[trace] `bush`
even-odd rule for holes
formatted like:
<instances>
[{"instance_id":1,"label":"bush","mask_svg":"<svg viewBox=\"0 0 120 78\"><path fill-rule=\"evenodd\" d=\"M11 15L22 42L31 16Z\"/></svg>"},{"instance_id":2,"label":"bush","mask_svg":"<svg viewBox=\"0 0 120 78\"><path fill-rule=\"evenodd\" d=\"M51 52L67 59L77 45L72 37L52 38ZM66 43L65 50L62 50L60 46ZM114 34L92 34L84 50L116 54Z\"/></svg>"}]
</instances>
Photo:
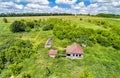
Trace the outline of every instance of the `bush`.
<instances>
[{"instance_id":1,"label":"bush","mask_svg":"<svg viewBox=\"0 0 120 78\"><path fill-rule=\"evenodd\" d=\"M91 72L90 73L88 69L85 69L79 76L78 74L79 78L95 78L95 77Z\"/></svg>"},{"instance_id":2,"label":"bush","mask_svg":"<svg viewBox=\"0 0 120 78\"><path fill-rule=\"evenodd\" d=\"M51 24L43 27L43 31L52 30L54 26Z\"/></svg>"},{"instance_id":3,"label":"bush","mask_svg":"<svg viewBox=\"0 0 120 78\"><path fill-rule=\"evenodd\" d=\"M31 30L31 28L30 27L26 27L25 31L28 32L32 31Z\"/></svg>"},{"instance_id":4,"label":"bush","mask_svg":"<svg viewBox=\"0 0 120 78\"><path fill-rule=\"evenodd\" d=\"M34 28L34 23L35 22L30 21L26 22L26 25L30 27L30 28Z\"/></svg>"},{"instance_id":5,"label":"bush","mask_svg":"<svg viewBox=\"0 0 120 78\"><path fill-rule=\"evenodd\" d=\"M6 23L8 23L8 20L5 18L3 18L3 22Z\"/></svg>"},{"instance_id":6,"label":"bush","mask_svg":"<svg viewBox=\"0 0 120 78\"><path fill-rule=\"evenodd\" d=\"M81 21L84 19L80 18L80 22Z\"/></svg>"},{"instance_id":7,"label":"bush","mask_svg":"<svg viewBox=\"0 0 120 78\"><path fill-rule=\"evenodd\" d=\"M12 32L21 32L25 31L25 24L23 22L19 21L15 21L11 24L10 29Z\"/></svg>"},{"instance_id":8,"label":"bush","mask_svg":"<svg viewBox=\"0 0 120 78\"><path fill-rule=\"evenodd\" d=\"M25 48L29 48L29 49L33 47L32 43L28 40L16 40L18 41L14 42L14 46L17 46L23 48L21 47Z\"/></svg>"},{"instance_id":9,"label":"bush","mask_svg":"<svg viewBox=\"0 0 120 78\"><path fill-rule=\"evenodd\" d=\"M99 35L97 38L97 42L103 46L108 47L106 46L111 46L111 42L109 41L107 37L104 37Z\"/></svg>"},{"instance_id":10,"label":"bush","mask_svg":"<svg viewBox=\"0 0 120 78\"><path fill-rule=\"evenodd\" d=\"M31 78L30 74L28 73L23 73L22 78Z\"/></svg>"},{"instance_id":11,"label":"bush","mask_svg":"<svg viewBox=\"0 0 120 78\"><path fill-rule=\"evenodd\" d=\"M10 64L9 69L14 76L18 76L16 75L20 74L22 67L22 65L18 64L17 65L16 63L11 65Z\"/></svg>"}]
</instances>

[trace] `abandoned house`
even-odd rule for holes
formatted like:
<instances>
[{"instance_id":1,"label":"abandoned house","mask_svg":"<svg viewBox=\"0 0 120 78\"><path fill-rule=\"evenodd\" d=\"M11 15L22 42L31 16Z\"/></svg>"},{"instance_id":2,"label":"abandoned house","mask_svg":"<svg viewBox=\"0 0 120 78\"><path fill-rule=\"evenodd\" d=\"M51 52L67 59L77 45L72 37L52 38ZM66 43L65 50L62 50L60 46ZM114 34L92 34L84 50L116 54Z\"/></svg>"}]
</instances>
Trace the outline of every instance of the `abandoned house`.
<instances>
[{"instance_id":1,"label":"abandoned house","mask_svg":"<svg viewBox=\"0 0 120 78\"><path fill-rule=\"evenodd\" d=\"M45 48L50 48L52 46L52 42L53 40L54 39L50 38L46 41L45 46Z\"/></svg>"},{"instance_id":2,"label":"abandoned house","mask_svg":"<svg viewBox=\"0 0 120 78\"><path fill-rule=\"evenodd\" d=\"M58 52L58 50L50 50L49 52L49 56L54 58L57 54Z\"/></svg>"},{"instance_id":3,"label":"abandoned house","mask_svg":"<svg viewBox=\"0 0 120 78\"><path fill-rule=\"evenodd\" d=\"M78 58L83 58L83 52L82 48L79 44L75 43L71 44L73 45L67 46L66 51L66 56L67 58L78 59L76 58L80 59Z\"/></svg>"}]
</instances>

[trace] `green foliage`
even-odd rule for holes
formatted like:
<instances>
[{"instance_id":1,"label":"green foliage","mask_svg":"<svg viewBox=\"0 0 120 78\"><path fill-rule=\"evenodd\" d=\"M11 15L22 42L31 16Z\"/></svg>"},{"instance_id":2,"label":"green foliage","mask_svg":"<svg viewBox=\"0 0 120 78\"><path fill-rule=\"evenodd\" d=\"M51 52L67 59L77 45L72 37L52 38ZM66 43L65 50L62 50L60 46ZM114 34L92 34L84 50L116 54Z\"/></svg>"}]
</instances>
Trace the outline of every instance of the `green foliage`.
<instances>
[{"instance_id":1,"label":"green foliage","mask_svg":"<svg viewBox=\"0 0 120 78\"><path fill-rule=\"evenodd\" d=\"M0 72L0 78L10 78L11 77L11 73L10 70L6 69L4 70L0 70L3 72Z\"/></svg>"},{"instance_id":2,"label":"green foliage","mask_svg":"<svg viewBox=\"0 0 120 78\"><path fill-rule=\"evenodd\" d=\"M35 25L33 21L27 21L26 24L26 26L31 27L29 28L34 28Z\"/></svg>"},{"instance_id":3,"label":"green foliage","mask_svg":"<svg viewBox=\"0 0 120 78\"><path fill-rule=\"evenodd\" d=\"M18 41L14 42L14 45L20 47L20 48L24 47L22 48L27 48L31 49L33 47L32 43L28 40L23 41L25 40L17 40Z\"/></svg>"},{"instance_id":4,"label":"green foliage","mask_svg":"<svg viewBox=\"0 0 120 78\"><path fill-rule=\"evenodd\" d=\"M95 20L91 19L93 20L88 19L87 21L90 23L92 23L99 26L102 26L107 29L108 28L112 27L113 25L108 21L104 20L100 20L96 19L98 20L94 19Z\"/></svg>"},{"instance_id":5,"label":"green foliage","mask_svg":"<svg viewBox=\"0 0 120 78\"><path fill-rule=\"evenodd\" d=\"M45 31L52 30L54 26L51 24L43 27L43 31Z\"/></svg>"},{"instance_id":6,"label":"green foliage","mask_svg":"<svg viewBox=\"0 0 120 78\"><path fill-rule=\"evenodd\" d=\"M11 46L12 46L15 40L10 40L0 45L0 70L3 70L5 67L5 65L7 61L5 52L7 52L7 49Z\"/></svg>"},{"instance_id":7,"label":"green foliage","mask_svg":"<svg viewBox=\"0 0 120 78\"><path fill-rule=\"evenodd\" d=\"M93 42L88 38L90 37L86 35L82 35L78 38L76 38L72 39L73 42L77 42L81 44L85 44L89 46L92 46L93 44Z\"/></svg>"},{"instance_id":8,"label":"green foliage","mask_svg":"<svg viewBox=\"0 0 120 78\"><path fill-rule=\"evenodd\" d=\"M24 73L21 78L31 78L30 74L26 73Z\"/></svg>"},{"instance_id":9,"label":"green foliage","mask_svg":"<svg viewBox=\"0 0 120 78\"><path fill-rule=\"evenodd\" d=\"M6 42L1 45L0 46L0 68L2 71L5 67L6 66L8 65L17 62L15 63L19 63L23 61L23 59L29 58L29 57L36 52L33 50L33 46L30 41L18 40L11 40L7 42Z\"/></svg>"},{"instance_id":10,"label":"green foliage","mask_svg":"<svg viewBox=\"0 0 120 78\"><path fill-rule=\"evenodd\" d=\"M10 64L9 69L14 76L18 76L16 75L20 74L22 67L20 64L15 64L17 63L11 65Z\"/></svg>"},{"instance_id":11,"label":"green foliage","mask_svg":"<svg viewBox=\"0 0 120 78\"><path fill-rule=\"evenodd\" d=\"M120 27L118 26L113 26L110 31L112 31L120 36L120 32L118 31L120 31Z\"/></svg>"},{"instance_id":12,"label":"green foliage","mask_svg":"<svg viewBox=\"0 0 120 78\"><path fill-rule=\"evenodd\" d=\"M21 32L25 31L25 24L23 22L19 21L15 21L11 24L10 29L12 32Z\"/></svg>"},{"instance_id":13,"label":"green foliage","mask_svg":"<svg viewBox=\"0 0 120 78\"><path fill-rule=\"evenodd\" d=\"M38 21L35 17L36 21L30 19L30 20L35 22L35 27L31 29L28 25L27 27L26 25L25 32L28 26L31 30L30 32L22 33L10 33L7 26L0 31L6 33L1 33L0 38L0 78L11 78L9 77L13 74L20 78L42 78L46 77L51 78L99 78L116 78L120 77L120 63L119 61L120 57L120 53L119 49L120 49L119 43L120 45L119 26L119 19L108 19L85 17L86 18L90 19L91 22L89 23L85 21L80 21L81 16L77 18L75 17L68 17L64 16L64 17L45 18ZM66 46L67 46L73 43L74 42L78 42L78 43L87 45L87 47L83 48L84 54L84 58L82 59L69 59L64 57L65 54L66 56L66 52L65 50ZM57 58L51 58L48 53L49 49L44 48L45 43L48 38L53 38L52 49L56 49L59 50L59 54L58 54ZM51 23L54 27L53 30L49 31L42 31L42 27L50 25ZM92 22L97 19L96 24ZM37 32L36 29L40 29ZM104 25L108 27L105 28ZM26 23L26 21L23 22ZM63 19L58 19L61 18ZM3 24L6 25L8 24ZM95 28L98 27L97 29ZM11 68L8 67L10 66ZM87 68L89 69L84 69Z\"/></svg>"},{"instance_id":14,"label":"green foliage","mask_svg":"<svg viewBox=\"0 0 120 78\"><path fill-rule=\"evenodd\" d=\"M95 78L93 74L89 72L91 71L87 70L89 69L85 69L83 72L78 75L79 77L80 78Z\"/></svg>"},{"instance_id":15,"label":"green foliage","mask_svg":"<svg viewBox=\"0 0 120 78\"><path fill-rule=\"evenodd\" d=\"M31 28L27 26L25 30L26 32L30 32L31 30Z\"/></svg>"},{"instance_id":16,"label":"green foliage","mask_svg":"<svg viewBox=\"0 0 120 78\"><path fill-rule=\"evenodd\" d=\"M102 45L107 47L108 46L112 45L111 44L111 43L108 39L107 37L104 37L100 35L97 37L97 42Z\"/></svg>"},{"instance_id":17,"label":"green foliage","mask_svg":"<svg viewBox=\"0 0 120 78\"><path fill-rule=\"evenodd\" d=\"M31 45L30 41L26 41L16 40L18 41L14 42L13 46L11 46L11 47L7 49L5 56L8 62L9 61L11 63L17 62L18 63L22 61L23 59L28 58L32 55L31 54L35 53L33 49L32 48L32 43Z\"/></svg>"},{"instance_id":18,"label":"green foliage","mask_svg":"<svg viewBox=\"0 0 120 78\"><path fill-rule=\"evenodd\" d=\"M102 17L113 18L119 18L120 16L120 15L112 14L99 13L100 14L94 15L98 17Z\"/></svg>"},{"instance_id":19,"label":"green foliage","mask_svg":"<svg viewBox=\"0 0 120 78\"><path fill-rule=\"evenodd\" d=\"M84 19L80 18L80 22L81 21Z\"/></svg>"},{"instance_id":20,"label":"green foliage","mask_svg":"<svg viewBox=\"0 0 120 78\"><path fill-rule=\"evenodd\" d=\"M119 50L120 50L120 37L113 40L113 47Z\"/></svg>"},{"instance_id":21,"label":"green foliage","mask_svg":"<svg viewBox=\"0 0 120 78\"><path fill-rule=\"evenodd\" d=\"M54 35L58 37L60 39L65 39L65 38L69 39L73 42L77 42L81 44L83 43L87 45L92 46L93 44L93 43L90 39L90 38L93 34L94 33L95 35L95 31L93 29L80 27L81 26L78 27L74 25L67 21L68 22L62 21L60 22L59 23L59 24L54 27L53 31ZM64 26L61 26L61 24L64 24Z\"/></svg>"},{"instance_id":22,"label":"green foliage","mask_svg":"<svg viewBox=\"0 0 120 78\"><path fill-rule=\"evenodd\" d=\"M5 18L3 18L3 22L6 23L8 23L8 20Z\"/></svg>"}]
</instances>

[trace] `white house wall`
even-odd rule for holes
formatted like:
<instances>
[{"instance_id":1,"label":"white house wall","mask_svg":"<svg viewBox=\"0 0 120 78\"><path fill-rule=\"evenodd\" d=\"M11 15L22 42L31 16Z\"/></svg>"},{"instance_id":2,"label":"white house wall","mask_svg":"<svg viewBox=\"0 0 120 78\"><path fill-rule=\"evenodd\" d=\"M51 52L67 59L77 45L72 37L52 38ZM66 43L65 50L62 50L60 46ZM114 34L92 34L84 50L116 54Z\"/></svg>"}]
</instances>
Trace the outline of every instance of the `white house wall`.
<instances>
[{"instance_id":1,"label":"white house wall","mask_svg":"<svg viewBox=\"0 0 120 78\"><path fill-rule=\"evenodd\" d=\"M82 53L80 57L79 55L81 54L70 54L70 56L65 56L68 58L76 59L80 59L83 58L83 54Z\"/></svg>"}]
</instances>

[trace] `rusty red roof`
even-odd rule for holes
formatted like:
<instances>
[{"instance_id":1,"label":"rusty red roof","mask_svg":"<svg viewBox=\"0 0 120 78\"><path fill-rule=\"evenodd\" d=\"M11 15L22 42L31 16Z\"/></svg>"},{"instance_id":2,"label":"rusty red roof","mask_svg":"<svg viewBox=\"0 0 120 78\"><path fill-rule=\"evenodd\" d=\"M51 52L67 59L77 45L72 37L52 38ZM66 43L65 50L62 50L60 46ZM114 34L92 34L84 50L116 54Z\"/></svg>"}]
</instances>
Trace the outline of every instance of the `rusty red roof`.
<instances>
[{"instance_id":1,"label":"rusty red roof","mask_svg":"<svg viewBox=\"0 0 120 78\"><path fill-rule=\"evenodd\" d=\"M56 55L58 51L59 50L50 50L49 53L49 55Z\"/></svg>"},{"instance_id":2,"label":"rusty red roof","mask_svg":"<svg viewBox=\"0 0 120 78\"><path fill-rule=\"evenodd\" d=\"M67 46L66 51L67 53L78 54L83 54L83 52L82 48L79 44L75 43L71 44L73 45Z\"/></svg>"}]
</instances>

